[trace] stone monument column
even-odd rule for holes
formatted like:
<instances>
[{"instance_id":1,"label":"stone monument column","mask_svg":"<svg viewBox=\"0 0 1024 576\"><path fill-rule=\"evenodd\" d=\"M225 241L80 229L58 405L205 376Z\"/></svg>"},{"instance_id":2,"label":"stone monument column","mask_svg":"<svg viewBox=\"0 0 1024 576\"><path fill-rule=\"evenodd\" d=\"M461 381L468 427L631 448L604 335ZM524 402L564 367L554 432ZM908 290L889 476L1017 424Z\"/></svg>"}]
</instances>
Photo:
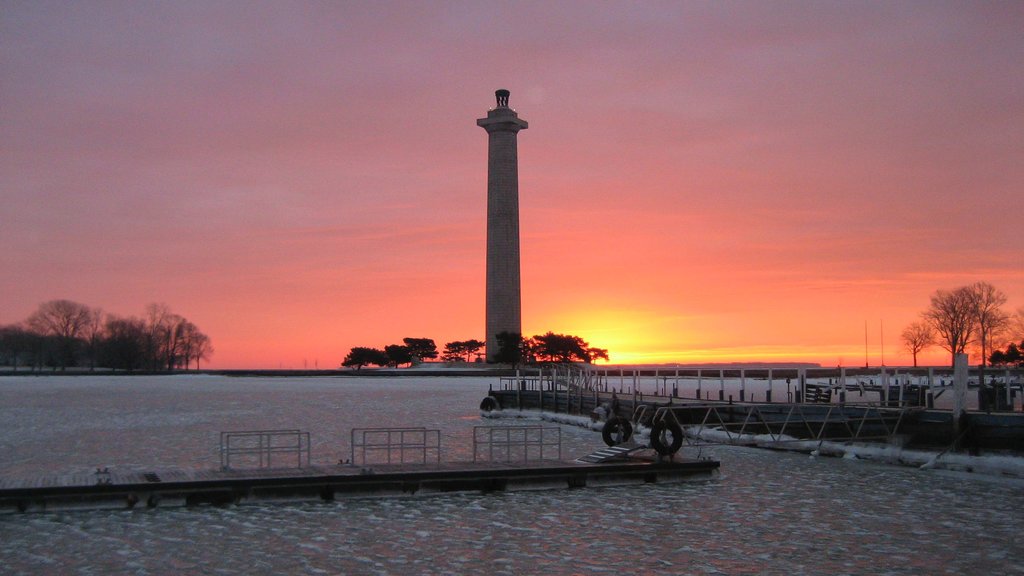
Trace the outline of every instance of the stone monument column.
<instances>
[{"instance_id":1,"label":"stone monument column","mask_svg":"<svg viewBox=\"0 0 1024 576\"><path fill-rule=\"evenodd\" d=\"M488 159L487 208L486 303L486 348L488 361L492 361L498 350L497 335L502 332L521 333L521 305L518 182L517 132L528 127L528 122L519 118L516 112L508 107L509 90L497 90L495 94L497 102L496 107L488 111L487 118L477 119L477 125L485 129L489 136Z\"/></svg>"}]
</instances>

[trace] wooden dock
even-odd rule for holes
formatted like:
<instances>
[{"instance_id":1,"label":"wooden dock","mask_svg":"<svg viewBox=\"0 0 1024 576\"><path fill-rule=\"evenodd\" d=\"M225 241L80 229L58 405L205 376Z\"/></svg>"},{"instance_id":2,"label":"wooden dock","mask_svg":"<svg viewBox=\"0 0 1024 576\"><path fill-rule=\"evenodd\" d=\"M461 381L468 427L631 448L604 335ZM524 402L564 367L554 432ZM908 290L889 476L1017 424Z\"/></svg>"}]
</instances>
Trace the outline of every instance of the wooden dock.
<instances>
[{"instance_id":1,"label":"wooden dock","mask_svg":"<svg viewBox=\"0 0 1024 576\"><path fill-rule=\"evenodd\" d=\"M464 492L497 492L519 490L558 489L670 482L711 478L719 466L719 462L708 460L657 462L637 460L622 460L595 464L581 462L550 461L510 464L473 462L361 467L348 465L312 465L301 468L201 470L164 469L145 472L124 472L100 470L90 474L60 475L0 479L0 513L99 508L124 509L171 506L225 505L268 500L315 499L328 501L346 497L404 496Z\"/></svg>"}]
</instances>

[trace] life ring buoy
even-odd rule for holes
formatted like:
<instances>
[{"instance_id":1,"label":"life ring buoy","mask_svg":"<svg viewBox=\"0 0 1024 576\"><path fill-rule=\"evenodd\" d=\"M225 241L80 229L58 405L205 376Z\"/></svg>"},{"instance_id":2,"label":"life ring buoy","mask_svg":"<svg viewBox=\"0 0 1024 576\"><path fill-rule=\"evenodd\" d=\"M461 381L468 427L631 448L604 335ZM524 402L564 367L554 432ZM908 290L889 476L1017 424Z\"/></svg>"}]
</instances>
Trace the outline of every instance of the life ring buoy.
<instances>
[{"instance_id":1,"label":"life ring buoy","mask_svg":"<svg viewBox=\"0 0 1024 576\"><path fill-rule=\"evenodd\" d=\"M682 446L684 435L682 430L678 423L662 420L653 425L650 435L650 442L651 446L659 455L668 456L677 453ZM665 434L670 434L672 438L670 443L666 444L663 438Z\"/></svg>"},{"instance_id":2,"label":"life ring buoy","mask_svg":"<svg viewBox=\"0 0 1024 576\"><path fill-rule=\"evenodd\" d=\"M613 446L627 442L632 437L633 431L632 425L627 419L620 417L613 417L606 421L602 429L602 437L607 446Z\"/></svg>"},{"instance_id":3,"label":"life ring buoy","mask_svg":"<svg viewBox=\"0 0 1024 576\"><path fill-rule=\"evenodd\" d=\"M480 406L480 410L487 412L490 412L496 410L500 410L501 408L500 404L496 398L492 396L486 396L481 402Z\"/></svg>"}]
</instances>

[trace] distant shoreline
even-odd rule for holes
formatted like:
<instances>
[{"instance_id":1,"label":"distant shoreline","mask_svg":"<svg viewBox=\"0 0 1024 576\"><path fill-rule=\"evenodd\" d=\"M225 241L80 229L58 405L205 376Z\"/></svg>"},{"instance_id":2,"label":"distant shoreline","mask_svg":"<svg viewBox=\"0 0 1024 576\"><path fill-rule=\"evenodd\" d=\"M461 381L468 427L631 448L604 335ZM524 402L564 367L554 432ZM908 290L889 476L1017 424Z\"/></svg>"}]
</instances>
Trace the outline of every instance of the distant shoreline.
<instances>
[{"instance_id":1,"label":"distant shoreline","mask_svg":"<svg viewBox=\"0 0 1024 576\"><path fill-rule=\"evenodd\" d=\"M144 376L212 376L243 377L402 377L408 377L497 376L515 375L516 371L508 368L478 369L436 369L428 370L406 369L383 369L372 368L359 370L337 369L322 369L316 370L302 369L221 369L178 371L128 371L75 369L67 370L18 370L0 369L0 377L9 376L104 376L121 377Z\"/></svg>"},{"instance_id":2,"label":"distant shoreline","mask_svg":"<svg viewBox=\"0 0 1024 576\"><path fill-rule=\"evenodd\" d=\"M415 367L397 368L327 369L214 369L162 371L122 371L118 370L78 368L63 370L44 369L35 371L24 369L13 370L8 367L0 367L0 377L29 376L39 377L58 376L90 376L113 377L150 376L199 376L293 378L324 378L369 377L373 378L436 377L504 377L536 375L541 369L550 370L549 366L527 366L517 370L509 367L468 364L451 366L440 363L427 363ZM811 363L747 363L723 364L591 365L591 369L608 377L661 377L697 378L699 370L705 378L796 378L802 371L810 378L837 378L844 369L847 377L874 377L882 373L912 376L926 376L931 369L937 377L951 377L952 369L948 366L868 366L825 367ZM1006 371L1005 367L985 367L988 374L997 375ZM973 375L980 372L979 367L973 365L968 372ZM1010 368L1009 372L1018 373L1019 369Z\"/></svg>"}]
</instances>

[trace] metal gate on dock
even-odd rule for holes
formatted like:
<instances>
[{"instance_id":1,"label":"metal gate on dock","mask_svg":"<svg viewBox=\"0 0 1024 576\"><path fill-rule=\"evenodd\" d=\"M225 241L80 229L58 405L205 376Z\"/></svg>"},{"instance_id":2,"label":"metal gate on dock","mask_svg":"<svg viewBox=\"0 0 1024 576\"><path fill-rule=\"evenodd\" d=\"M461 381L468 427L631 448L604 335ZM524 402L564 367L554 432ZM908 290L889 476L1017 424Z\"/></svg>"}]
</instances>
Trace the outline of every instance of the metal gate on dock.
<instances>
[{"instance_id":1,"label":"metal gate on dock","mask_svg":"<svg viewBox=\"0 0 1024 576\"><path fill-rule=\"evenodd\" d=\"M411 427L407 428L357 428L351 430L351 464L356 465L389 464L415 464L440 463L440 430L420 427Z\"/></svg>"},{"instance_id":2,"label":"metal gate on dock","mask_svg":"<svg viewBox=\"0 0 1024 576\"><path fill-rule=\"evenodd\" d=\"M474 426L473 445L473 462L522 462L552 460L561 460L561 429L557 427L546 427L539 425L528 425L524 426Z\"/></svg>"},{"instance_id":3,"label":"metal gate on dock","mask_svg":"<svg viewBox=\"0 0 1024 576\"><path fill-rule=\"evenodd\" d=\"M297 429L281 430L232 431L220 433L220 463L222 469L230 469L235 466L246 468L270 468L275 466L301 468L310 466L310 434Z\"/></svg>"}]
</instances>

